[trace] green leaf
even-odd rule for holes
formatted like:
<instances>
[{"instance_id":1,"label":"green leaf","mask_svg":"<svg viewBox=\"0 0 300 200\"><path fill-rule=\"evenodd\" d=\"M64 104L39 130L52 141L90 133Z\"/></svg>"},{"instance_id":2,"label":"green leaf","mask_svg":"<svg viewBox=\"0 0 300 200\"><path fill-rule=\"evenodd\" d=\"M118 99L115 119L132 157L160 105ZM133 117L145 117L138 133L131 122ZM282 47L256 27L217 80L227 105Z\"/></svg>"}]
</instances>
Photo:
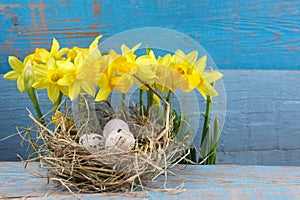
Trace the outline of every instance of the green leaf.
<instances>
[{"instance_id":1,"label":"green leaf","mask_svg":"<svg viewBox=\"0 0 300 200\"><path fill-rule=\"evenodd\" d=\"M213 135L214 139L214 144L217 144L218 142L218 141L220 134L220 126L218 118L218 116L216 116L214 122L214 137Z\"/></svg>"}]
</instances>

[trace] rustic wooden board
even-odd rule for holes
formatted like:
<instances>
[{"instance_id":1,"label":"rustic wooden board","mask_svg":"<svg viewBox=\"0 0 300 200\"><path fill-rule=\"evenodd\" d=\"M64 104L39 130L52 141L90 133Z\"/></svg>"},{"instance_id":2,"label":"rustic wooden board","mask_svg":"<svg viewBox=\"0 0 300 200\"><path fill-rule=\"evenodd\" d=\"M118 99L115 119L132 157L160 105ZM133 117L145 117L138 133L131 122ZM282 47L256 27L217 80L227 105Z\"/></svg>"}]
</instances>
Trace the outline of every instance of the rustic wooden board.
<instances>
[{"instance_id":1,"label":"rustic wooden board","mask_svg":"<svg viewBox=\"0 0 300 200\"><path fill-rule=\"evenodd\" d=\"M219 145L219 150L217 162L220 164L243 164L276 165L300 165L300 126L299 122L300 116L300 92L298 87L300 84L300 71L278 71L260 70L256 71L246 70L221 70L224 74L224 82L226 90L227 100L227 110L225 124L221 137ZM26 94L20 94L16 88L15 82L6 81L0 77L0 138L2 138L15 133L15 126L30 126L32 122L28 119L25 107L29 107L33 111ZM0 160L19 160L16 154L26 155L26 148L20 148L19 143L21 139L17 136L0 142ZM43 105L48 101L46 96L39 93ZM47 112L51 108L44 106L42 111Z\"/></svg>"},{"instance_id":2,"label":"rustic wooden board","mask_svg":"<svg viewBox=\"0 0 300 200\"><path fill-rule=\"evenodd\" d=\"M176 195L171 192L154 191L144 192L105 194L81 194L75 196L85 199L96 199L100 198L107 199L171 199L263 199L296 199L300 198L300 167L250 166L220 165L218 166L178 166L170 171L176 173L178 177L170 175L168 177L167 188L174 189L179 188ZM53 183L48 184L46 178L39 178L32 173L38 169L36 164L31 165L28 169L24 170L22 163L16 162L2 162L0 165L0 198L13 198L40 199L74 199L74 196L66 191L56 188ZM164 178L160 177L154 184L158 189L163 189Z\"/></svg>"},{"instance_id":3,"label":"rustic wooden board","mask_svg":"<svg viewBox=\"0 0 300 200\"><path fill-rule=\"evenodd\" d=\"M58 1L44 0L40 1L32 0L0 0L0 24L1 28L0 43L0 72L5 72L9 70L7 58L10 54L21 58L38 47L49 48L53 37L57 38L63 46L71 46L76 45L84 47L97 35L103 34L105 39L117 33L134 28L147 27L161 27L173 29L188 35L203 45L214 59L220 69L300 69L300 44L299 33L300 29L299 16L300 3L298 0L280 1L269 0L247 1L242 2L233 0L225 1L217 1L217 0L201 2L194 0L158 1L136 0L129 1L117 0L113 1L95 0L80 1L76 0L62 0Z\"/></svg>"}]
</instances>

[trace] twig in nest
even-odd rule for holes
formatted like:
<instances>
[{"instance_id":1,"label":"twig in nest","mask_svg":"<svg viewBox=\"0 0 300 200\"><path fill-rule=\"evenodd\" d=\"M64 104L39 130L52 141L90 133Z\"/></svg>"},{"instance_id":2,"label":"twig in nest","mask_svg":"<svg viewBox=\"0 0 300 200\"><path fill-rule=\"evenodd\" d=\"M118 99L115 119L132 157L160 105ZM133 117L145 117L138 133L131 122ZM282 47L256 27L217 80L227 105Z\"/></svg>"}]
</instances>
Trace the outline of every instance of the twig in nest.
<instances>
[{"instance_id":1,"label":"twig in nest","mask_svg":"<svg viewBox=\"0 0 300 200\"><path fill-rule=\"evenodd\" d=\"M163 129L160 133L156 135L155 139L158 141L159 140L165 135L169 132L170 128L170 123L169 125L170 119L169 120L170 116L170 106L168 102L152 87L146 82L140 79L138 76L134 75L133 75L138 81L144 85L156 95L162 100L165 105L167 109L166 116L166 120L165 129Z\"/></svg>"}]
</instances>

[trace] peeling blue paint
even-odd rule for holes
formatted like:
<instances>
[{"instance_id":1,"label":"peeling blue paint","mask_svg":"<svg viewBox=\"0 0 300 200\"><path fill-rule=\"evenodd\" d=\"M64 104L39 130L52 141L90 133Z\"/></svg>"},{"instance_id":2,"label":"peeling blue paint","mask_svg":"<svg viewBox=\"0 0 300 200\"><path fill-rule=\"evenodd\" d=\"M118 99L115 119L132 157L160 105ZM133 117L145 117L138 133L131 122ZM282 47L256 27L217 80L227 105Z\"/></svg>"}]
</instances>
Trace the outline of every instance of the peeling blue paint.
<instances>
[{"instance_id":1,"label":"peeling blue paint","mask_svg":"<svg viewBox=\"0 0 300 200\"><path fill-rule=\"evenodd\" d=\"M0 15L2 31L0 38L0 74L9 70L7 58L10 54L21 58L38 47L49 48L52 37L56 37L64 47L76 45L84 47L98 34L103 34L105 39L117 33L134 28L145 27L162 27L176 30L190 36L202 45L214 59L219 69L279 69L300 70L300 42L299 38L300 26L300 17L299 13L300 7L300 2L296 0L283 1L261 0L253 2L221 1L216 0L203 2L178 0L174 1L136 1L126 1L118 0L111 2L100 0L77 1L73 0L54 1L48 0L39 1L31 0L27 1L12 0L0 2Z\"/></svg>"}]
</instances>

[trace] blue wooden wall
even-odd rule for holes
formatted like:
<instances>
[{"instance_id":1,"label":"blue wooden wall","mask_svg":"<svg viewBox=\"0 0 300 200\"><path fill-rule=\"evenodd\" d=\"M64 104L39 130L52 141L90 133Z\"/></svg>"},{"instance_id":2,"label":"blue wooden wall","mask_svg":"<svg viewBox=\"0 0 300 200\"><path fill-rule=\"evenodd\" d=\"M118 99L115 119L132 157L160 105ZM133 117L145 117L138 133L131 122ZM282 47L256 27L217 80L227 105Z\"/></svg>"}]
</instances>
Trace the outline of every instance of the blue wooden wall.
<instances>
[{"instance_id":1,"label":"blue wooden wall","mask_svg":"<svg viewBox=\"0 0 300 200\"><path fill-rule=\"evenodd\" d=\"M227 93L227 116L219 150L218 163L293 165L300 165L300 127L299 123L300 103L299 79L300 75L300 22L300 1L296 0L279 1L275 0L243 1L228 0L192 1L181 0L167 1L132 0L128 1L116 0L112 1L96 0L79 1L75 0L60 0L56 1L46 0L0 0L0 23L1 27L0 42L0 73L8 72L9 68L7 61L9 54L22 58L39 46L50 48L51 39L55 36L63 46L71 47L75 45L85 47L96 35L103 34L105 39L117 33L135 28L148 27L160 27L172 29L188 35L200 43L209 53L224 74L224 81ZM0 139L15 132L15 126L26 126L30 121L26 116L25 106L30 106L25 94L17 94L15 83L6 81L0 76ZM19 138L16 137L0 142L0 160L17 160L16 153L23 153L24 149L19 148Z\"/></svg>"},{"instance_id":2,"label":"blue wooden wall","mask_svg":"<svg viewBox=\"0 0 300 200\"><path fill-rule=\"evenodd\" d=\"M37 47L49 47L52 37L57 38L64 46L71 46L75 45L86 46L94 37L100 33L104 35L104 39L117 33L134 28L143 27L161 27L173 29L188 35L204 46L214 59L220 69L300 69L300 43L299 39L300 25L300 2L296 0L279 1L275 0L243 1L236 1L232 0L226 1L217 0L203 1L188 1L182 0L164 1L132 0L128 1L118 0L111 1L97 0L60 0L56 1L48 0L0 0L1 31L0 40L0 72L8 71L7 58L10 54L21 57L30 52Z\"/></svg>"}]
</instances>

